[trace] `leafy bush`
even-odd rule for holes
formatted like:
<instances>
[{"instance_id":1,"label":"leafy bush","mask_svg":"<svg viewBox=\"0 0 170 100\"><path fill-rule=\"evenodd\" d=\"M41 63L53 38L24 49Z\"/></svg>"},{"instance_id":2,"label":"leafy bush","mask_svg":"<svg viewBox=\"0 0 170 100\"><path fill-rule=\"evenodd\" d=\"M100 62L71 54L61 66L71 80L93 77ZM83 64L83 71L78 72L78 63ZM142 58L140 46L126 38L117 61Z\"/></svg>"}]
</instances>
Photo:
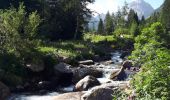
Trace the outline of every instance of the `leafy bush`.
<instances>
[{"instance_id":1,"label":"leafy bush","mask_svg":"<svg viewBox=\"0 0 170 100\"><path fill-rule=\"evenodd\" d=\"M119 28L115 30L113 34L117 37L123 37L125 35L130 35L129 32L129 30L125 28Z\"/></svg>"},{"instance_id":2,"label":"leafy bush","mask_svg":"<svg viewBox=\"0 0 170 100\"><path fill-rule=\"evenodd\" d=\"M18 8L11 7L10 9L6 9L0 10L0 55L0 69L4 70L9 77L16 76L17 80L19 75L19 77L23 77L26 76L26 69L23 67L27 64L28 60L32 62L37 62L40 57L41 56L37 54L35 49L39 42L40 41L35 39L35 38L37 34L38 27L41 21L40 17L37 13L37 12L28 13L25 11L25 7L22 2ZM5 81L10 82L10 80L7 80ZM9 78L4 78L7 79L11 79Z\"/></svg>"},{"instance_id":3,"label":"leafy bush","mask_svg":"<svg viewBox=\"0 0 170 100\"><path fill-rule=\"evenodd\" d=\"M38 42L37 41L35 38L36 36L38 27L41 21L40 16L36 13L38 12L32 12L31 14L27 14L27 13L25 10L25 6L21 3L18 9L11 7L10 9L2 10L1 9L0 16L0 20L1 18L0 25L0 36L2 37L1 44L2 44L1 47L2 48L1 50L5 51L8 53L12 53L16 55L17 57L21 57L22 60L25 56L29 56L24 54L28 54L33 51L30 51L35 48Z\"/></svg>"},{"instance_id":4,"label":"leafy bush","mask_svg":"<svg viewBox=\"0 0 170 100\"><path fill-rule=\"evenodd\" d=\"M170 87L170 68L168 67L170 64L170 50L163 46L166 45L165 39L166 34L161 24L161 23L158 22L153 24L150 26L152 27L146 28L142 31L142 34L136 37L135 40L135 49L132 53L131 57L128 57L131 59L135 61L136 61L136 63L141 65L142 67L140 72L136 75L132 81L133 85L136 90L138 94L137 98L140 99L144 99L146 93L151 100L159 99L166 100L170 99L170 91L169 93Z\"/></svg>"},{"instance_id":5,"label":"leafy bush","mask_svg":"<svg viewBox=\"0 0 170 100\"><path fill-rule=\"evenodd\" d=\"M170 87L170 68L168 67L170 63L170 55L169 57L170 52L166 50L160 50L162 49L155 51L156 55L156 58L153 60L147 61L142 67L142 71L136 75L133 81L133 83L136 89L139 94L139 97L144 97L146 93L150 95L151 95L151 97L157 98L165 100L170 99L170 91L169 93Z\"/></svg>"},{"instance_id":6,"label":"leafy bush","mask_svg":"<svg viewBox=\"0 0 170 100\"><path fill-rule=\"evenodd\" d=\"M135 23L132 23L130 30L130 34L135 37L138 35L139 35L140 32L139 27L137 24L138 23L133 22Z\"/></svg>"}]
</instances>

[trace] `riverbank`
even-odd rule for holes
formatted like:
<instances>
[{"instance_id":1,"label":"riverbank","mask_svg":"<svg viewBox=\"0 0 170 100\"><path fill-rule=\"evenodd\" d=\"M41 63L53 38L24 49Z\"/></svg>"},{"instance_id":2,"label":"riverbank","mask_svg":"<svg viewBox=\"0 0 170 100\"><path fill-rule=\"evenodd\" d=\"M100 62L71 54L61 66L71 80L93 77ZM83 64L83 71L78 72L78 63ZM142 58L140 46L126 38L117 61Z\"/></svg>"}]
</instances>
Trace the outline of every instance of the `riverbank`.
<instances>
[{"instance_id":1,"label":"riverbank","mask_svg":"<svg viewBox=\"0 0 170 100\"><path fill-rule=\"evenodd\" d=\"M123 60L120 58L121 54L120 52L113 52L112 55L113 56L109 58L113 60L100 62L95 62L95 64L85 65L82 68L82 64L81 63L81 67L77 68L78 70L76 71L80 71L79 75L77 73L73 72L74 74L72 79L76 78L75 77L74 75L82 76L76 81L78 82L73 83L73 85L66 87L60 87L53 90L52 92L48 91L44 91L42 90L36 93L24 93L14 94L7 100L23 100L21 99L28 100L46 100L44 99L53 100L73 100L71 99L77 100L81 100L77 98L80 97L82 97L90 93L91 94L94 89L96 90L100 89L104 90L108 88L110 89L106 90L107 91L111 91L111 90L116 88L123 89L127 88L129 84L129 79L128 70L125 70L126 74L128 75L124 80L120 81L112 81L114 80L110 79L110 75L116 71L120 70L120 66L122 65ZM90 79L84 79L85 75L87 77L86 75L90 75L90 77L91 77L95 76L95 77L99 82L99 84L94 85L94 80L92 83L88 80ZM92 70L101 71L102 71L102 76L100 76L96 77L94 73L91 73ZM81 90L77 90L78 88L82 88ZM81 87L82 84L87 84L82 86L84 87ZM89 64L87 62L83 64ZM82 73L81 71L87 71ZM86 87L88 87L88 90L86 90ZM73 92L75 91L79 91L80 92ZM84 91L83 94L81 91ZM93 100L97 100L99 99L95 99ZM108 99L106 100L110 100L112 99ZM109 92L112 93L114 92ZM89 100L91 99L86 99ZM84 100L83 98L82 100ZM72 70L72 67L71 68ZM92 79L93 81L93 78ZM80 85L77 85L78 84ZM76 87L77 86L79 87Z\"/></svg>"},{"instance_id":2,"label":"riverbank","mask_svg":"<svg viewBox=\"0 0 170 100\"><path fill-rule=\"evenodd\" d=\"M111 60L112 55L111 52L126 50L127 51L123 51L121 55L119 54L120 59L115 56L116 58L113 57L114 63L125 57L129 53L131 46L130 48L128 43L120 41L118 43L117 40L114 36L112 36L86 35L83 40L69 41L47 42L42 42L35 50L31 52L25 65L20 65L23 67L17 67L20 69L15 69L11 72L5 72L2 68L1 78L2 82L3 82L9 87L11 92L13 93L34 92L36 93L37 91L43 93L47 91L52 91L57 90L58 87L69 86L73 82L74 84L89 74L87 73L79 78L72 80L73 74L70 70L70 72L63 73L63 69L59 67L56 73L55 66L56 66L61 63L65 63L71 65L73 70L74 69L78 69L79 68L83 70L81 71L88 70L89 72L89 67L88 69L84 68L81 67L85 67L87 66L82 66L83 64L79 65L80 61L87 61L91 60L90 61L85 63L94 64L94 66L98 66L99 63L105 61L104 63L109 63L108 60ZM93 75L97 78L100 78L104 74L99 71L94 70L90 73L96 72L96 75ZM11 64L15 64L17 62L10 62L9 65ZM123 46L119 46L122 42ZM14 61L17 60L12 58Z\"/></svg>"}]
</instances>

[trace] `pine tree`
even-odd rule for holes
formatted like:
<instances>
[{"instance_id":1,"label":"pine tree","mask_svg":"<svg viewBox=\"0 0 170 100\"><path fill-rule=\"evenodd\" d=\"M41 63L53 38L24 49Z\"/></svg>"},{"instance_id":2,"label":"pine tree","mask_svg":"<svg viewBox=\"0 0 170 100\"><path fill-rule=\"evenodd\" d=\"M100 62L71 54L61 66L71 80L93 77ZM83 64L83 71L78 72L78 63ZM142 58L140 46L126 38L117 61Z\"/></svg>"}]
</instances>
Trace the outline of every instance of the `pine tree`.
<instances>
[{"instance_id":1,"label":"pine tree","mask_svg":"<svg viewBox=\"0 0 170 100\"><path fill-rule=\"evenodd\" d=\"M104 34L104 26L103 21L100 17L100 20L98 26L98 33L100 34Z\"/></svg>"},{"instance_id":2,"label":"pine tree","mask_svg":"<svg viewBox=\"0 0 170 100\"><path fill-rule=\"evenodd\" d=\"M130 27L133 22L134 24L134 22L138 24L139 24L139 21L137 13L134 13L136 12L132 9L130 9L128 16L128 26Z\"/></svg>"},{"instance_id":3,"label":"pine tree","mask_svg":"<svg viewBox=\"0 0 170 100\"><path fill-rule=\"evenodd\" d=\"M167 28L168 31L170 31L170 0L165 0L164 4L163 5L161 17L161 21L163 25Z\"/></svg>"},{"instance_id":4,"label":"pine tree","mask_svg":"<svg viewBox=\"0 0 170 100\"><path fill-rule=\"evenodd\" d=\"M122 23L123 27L127 27L128 26L126 18L128 14L129 9L128 4L125 0L124 5L122 8L122 17L121 15L122 19L122 21L121 19Z\"/></svg>"},{"instance_id":5,"label":"pine tree","mask_svg":"<svg viewBox=\"0 0 170 100\"><path fill-rule=\"evenodd\" d=\"M122 16L121 9L119 7L115 17L116 25L116 27L121 27L122 26L121 22L122 24Z\"/></svg>"},{"instance_id":6,"label":"pine tree","mask_svg":"<svg viewBox=\"0 0 170 100\"><path fill-rule=\"evenodd\" d=\"M125 0L124 5L122 8L122 14L124 17L128 14L129 6L128 8L128 4Z\"/></svg>"},{"instance_id":7,"label":"pine tree","mask_svg":"<svg viewBox=\"0 0 170 100\"><path fill-rule=\"evenodd\" d=\"M113 19L112 18L110 15L109 11L106 15L105 22L105 31L108 35L109 34L114 31Z\"/></svg>"},{"instance_id":8,"label":"pine tree","mask_svg":"<svg viewBox=\"0 0 170 100\"><path fill-rule=\"evenodd\" d=\"M143 15L140 22L143 26L145 23L145 17Z\"/></svg>"},{"instance_id":9,"label":"pine tree","mask_svg":"<svg viewBox=\"0 0 170 100\"><path fill-rule=\"evenodd\" d=\"M117 19L115 14L113 12L111 18L112 16L112 19L114 27L115 30L117 26L116 27L117 23Z\"/></svg>"},{"instance_id":10,"label":"pine tree","mask_svg":"<svg viewBox=\"0 0 170 100\"><path fill-rule=\"evenodd\" d=\"M137 13L135 13L134 17L134 21L139 25L139 19Z\"/></svg>"},{"instance_id":11,"label":"pine tree","mask_svg":"<svg viewBox=\"0 0 170 100\"><path fill-rule=\"evenodd\" d=\"M128 16L128 26L130 26L133 22L135 13L133 9L130 9Z\"/></svg>"},{"instance_id":12,"label":"pine tree","mask_svg":"<svg viewBox=\"0 0 170 100\"><path fill-rule=\"evenodd\" d=\"M135 37L139 34L139 28L137 23L135 22L133 22L131 26L130 31L131 35Z\"/></svg>"}]
</instances>

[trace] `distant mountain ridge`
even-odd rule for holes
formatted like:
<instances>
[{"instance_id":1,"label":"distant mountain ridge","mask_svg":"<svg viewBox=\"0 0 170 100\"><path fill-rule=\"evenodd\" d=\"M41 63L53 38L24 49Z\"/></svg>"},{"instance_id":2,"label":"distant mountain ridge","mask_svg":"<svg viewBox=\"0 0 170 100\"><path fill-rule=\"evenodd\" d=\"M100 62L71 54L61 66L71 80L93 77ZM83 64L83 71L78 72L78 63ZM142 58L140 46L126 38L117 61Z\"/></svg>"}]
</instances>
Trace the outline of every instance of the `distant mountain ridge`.
<instances>
[{"instance_id":1,"label":"distant mountain ridge","mask_svg":"<svg viewBox=\"0 0 170 100\"><path fill-rule=\"evenodd\" d=\"M143 15L146 19L147 18L154 12L154 8L148 3L143 0L134 0L130 3L129 4L129 8L134 10L138 15L138 16L140 19Z\"/></svg>"},{"instance_id":2,"label":"distant mountain ridge","mask_svg":"<svg viewBox=\"0 0 170 100\"><path fill-rule=\"evenodd\" d=\"M132 9L137 13L139 18L142 18L143 15L146 19L147 18L152 15L155 11L153 7L148 3L143 0L134 0L128 4L130 9ZM92 29L94 28L96 31L99 21L100 17L103 21L105 18L106 14L102 14L104 13L101 14L91 18L89 25L89 28ZM158 11L162 8L159 9L160 8L157 9Z\"/></svg>"}]
</instances>

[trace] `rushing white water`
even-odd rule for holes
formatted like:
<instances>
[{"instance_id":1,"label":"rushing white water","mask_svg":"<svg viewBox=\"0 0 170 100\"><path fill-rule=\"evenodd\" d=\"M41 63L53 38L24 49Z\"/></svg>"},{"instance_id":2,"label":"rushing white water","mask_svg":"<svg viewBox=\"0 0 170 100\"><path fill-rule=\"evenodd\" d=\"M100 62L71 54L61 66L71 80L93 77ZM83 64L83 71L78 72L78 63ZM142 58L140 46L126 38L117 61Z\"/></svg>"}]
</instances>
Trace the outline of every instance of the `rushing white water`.
<instances>
[{"instance_id":1,"label":"rushing white water","mask_svg":"<svg viewBox=\"0 0 170 100\"><path fill-rule=\"evenodd\" d=\"M120 52L115 52L111 54L113 56L111 58L114 63L115 64L107 65L108 66L104 65L100 65L100 69L101 67L103 72L103 77L101 78L96 78L98 79L100 83L106 83L110 82L109 83L114 81L109 79L111 73L120 69L121 68L119 68L121 64L121 63L124 61L120 58L121 54Z\"/></svg>"},{"instance_id":2,"label":"rushing white water","mask_svg":"<svg viewBox=\"0 0 170 100\"><path fill-rule=\"evenodd\" d=\"M29 93L28 95L27 93L23 94L14 94L7 100L53 100L52 97L57 95L60 93L54 92L50 92L52 93L48 93L44 95L32 95Z\"/></svg>"},{"instance_id":3,"label":"rushing white water","mask_svg":"<svg viewBox=\"0 0 170 100\"><path fill-rule=\"evenodd\" d=\"M53 92L49 92L47 93L42 95L38 94L30 93L14 94L12 94L10 98L7 100L54 100L53 97L58 95L62 93L58 92L52 91ZM71 85L67 87L61 87L60 90L66 92L72 92L74 87L74 85Z\"/></svg>"},{"instance_id":4,"label":"rushing white water","mask_svg":"<svg viewBox=\"0 0 170 100\"><path fill-rule=\"evenodd\" d=\"M100 64L97 69L99 69L103 71L103 77L101 78L97 78L100 82L101 83L113 82L113 81L109 79L111 73L116 70L117 70L121 69L119 68L123 60L120 58L121 54L120 52L116 52L112 53L112 58L111 58L114 63L115 64L108 65ZM61 93L53 91L54 92L50 92L43 95L36 94L30 93L14 94L7 100L52 100L54 96L61 94ZM72 92L74 87L74 85L72 85L68 87L61 87L59 90L66 92Z\"/></svg>"}]
</instances>

